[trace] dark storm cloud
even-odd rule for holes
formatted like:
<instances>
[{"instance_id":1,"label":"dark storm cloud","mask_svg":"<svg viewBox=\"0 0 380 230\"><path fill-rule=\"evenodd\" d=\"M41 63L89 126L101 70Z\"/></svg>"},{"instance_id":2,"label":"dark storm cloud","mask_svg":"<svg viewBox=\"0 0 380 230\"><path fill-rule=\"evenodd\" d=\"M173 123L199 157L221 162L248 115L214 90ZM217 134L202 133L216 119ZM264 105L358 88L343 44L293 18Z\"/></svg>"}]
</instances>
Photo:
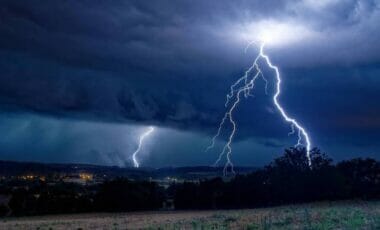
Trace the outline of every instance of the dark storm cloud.
<instances>
[{"instance_id":1,"label":"dark storm cloud","mask_svg":"<svg viewBox=\"0 0 380 230\"><path fill-rule=\"evenodd\" d=\"M375 98L379 98L379 73L380 47L377 43L380 35L379 23L379 1L326 1L111 1L23 1L3 0L0 4L0 102L2 111L29 111L60 117L111 122L137 122L210 132L214 130L224 110L223 102L227 88L247 67L253 55L242 52L245 45L236 36L234 28L266 20L297 22L317 35L311 39L288 47L268 49L274 61L280 65L285 77L283 102L292 114L297 114L305 125L321 136L327 129L334 134L345 132L355 133L359 129L363 131L380 127L377 116L380 109ZM241 111L238 115L240 132L238 138L250 136L268 136L281 137L288 126L281 121L270 100L260 92L257 97L242 105Z\"/></svg>"}]
</instances>

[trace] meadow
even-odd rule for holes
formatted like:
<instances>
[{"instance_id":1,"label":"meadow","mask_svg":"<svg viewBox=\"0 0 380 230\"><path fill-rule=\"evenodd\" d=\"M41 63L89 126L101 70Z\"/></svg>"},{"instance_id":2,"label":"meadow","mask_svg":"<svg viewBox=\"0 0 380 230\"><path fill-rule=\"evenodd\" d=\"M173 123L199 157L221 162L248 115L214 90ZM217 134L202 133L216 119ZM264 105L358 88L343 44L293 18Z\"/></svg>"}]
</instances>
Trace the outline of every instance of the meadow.
<instances>
[{"instance_id":1,"label":"meadow","mask_svg":"<svg viewBox=\"0 0 380 230\"><path fill-rule=\"evenodd\" d=\"M59 215L11 218L3 218L0 222L0 229L37 229L41 230L60 229L158 229L258 229L380 229L380 201L367 202L363 201L347 201L345 202L323 202L308 204L291 205L267 208L239 210L220 210L198 211L170 211L119 213L101 213L66 215Z\"/></svg>"}]
</instances>

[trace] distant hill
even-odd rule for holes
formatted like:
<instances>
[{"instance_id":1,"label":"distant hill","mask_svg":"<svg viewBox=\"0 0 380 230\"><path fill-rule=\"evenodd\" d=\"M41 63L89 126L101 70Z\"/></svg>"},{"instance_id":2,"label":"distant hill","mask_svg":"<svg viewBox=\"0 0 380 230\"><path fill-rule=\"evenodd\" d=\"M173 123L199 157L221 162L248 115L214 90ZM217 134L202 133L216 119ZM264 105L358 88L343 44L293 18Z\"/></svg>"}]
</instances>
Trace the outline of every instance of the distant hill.
<instances>
[{"instance_id":1,"label":"distant hill","mask_svg":"<svg viewBox=\"0 0 380 230\"><path fill-rule=\"evenodd\" d=\"M154 169L156 168L126 168L115 166L106 166L86 164L74 164L66 163L68 164L48 163L27 162L7 161L0 161L0 176L14 176L28 174L44 175L55 174L68 174L84 172L91 173L95 175L105 175L109 178L118 177L127 177L135 179L144 179L148 178L157 179L168 177L173 177L185 179L200 179L221 176L223 171L222 167L197 166L193 167L169 167ZM235 167L235 171L240 174L244 174L255 171L258 168L250 167Z\"/></svg>"}]
</instances>

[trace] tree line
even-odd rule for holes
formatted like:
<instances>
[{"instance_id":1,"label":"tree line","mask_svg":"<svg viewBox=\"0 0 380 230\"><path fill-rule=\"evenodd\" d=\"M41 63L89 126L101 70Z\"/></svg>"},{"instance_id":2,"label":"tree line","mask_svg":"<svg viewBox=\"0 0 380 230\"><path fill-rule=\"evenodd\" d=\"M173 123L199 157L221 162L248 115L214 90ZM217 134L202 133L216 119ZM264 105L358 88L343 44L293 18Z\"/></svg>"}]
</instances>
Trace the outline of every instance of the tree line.
<instances>
[{"instance_id":1,"label":"tree line","mask_svg":"<svg viewBox=\"0 0 380 230\"><path fill-rule=\"evenodd\" d=\"M115 212L145 210L156 210L161 208L164 200L164 189L156 183L143 181L131 181L125 178L117 178L113 180L104 182L100 185L88 186L84 186L72 183L60 183L53 185L49 185L43 182L38 182L32 185L27 189L24 187L13 189L11 192L11 199L7 206L0 206L0 216L10 215L15 216L38 215L68 213L101 212Z\"/></svg>"},{"instance_id":2,"label":"tree line","mask_svg":"<svg viewBox=\"0 0 380 230\"><path fill-rule=\"evenodd\" d=\"M333 164L333 160L316 148L311 151L311 167L309 166L305 148L291 148L285 150L284 154L264 167L246 175L237 175L231 179L221 178L216 178L194 182L176 183L165 189L154 182L142 181L132 181L125 178L117 178L99 185L83 186L76 184L60 183L53 185L40 181L35 183L27 188L9 185L12 189L0 187L0 193L11 193L11 199L7 206L0 206L0 215L12 215L16 216L87 212L117 212L143 210L158 210L162 208L165 201L173 200L175 209L213 209L250 208L328 200L361 199L380 199L380 162L373 159L364 159L358 158Z\"/></svg>"},{"instance_id":3,"label":"tree line","mask_svg":"<svg viewBox=\"0 0 380 230\"><path fill-rule=\"evenodd\" d=\"M361 199L380 199L380 162L373 159L363 159L359 158L341 162L335 165L332 163L332 159L317 149L313 149L310 154L312 164L309 166L305 148L291 148L285 150L284 155L276 159L267 166L248 175L239 175L227 182L220 178L203 181L197 184L191 183L186 183L174 185L175 195L175 207L179 209L211 209L246 208L261 207L277 205L328 200Z\"/></svg>"}]
</instances>

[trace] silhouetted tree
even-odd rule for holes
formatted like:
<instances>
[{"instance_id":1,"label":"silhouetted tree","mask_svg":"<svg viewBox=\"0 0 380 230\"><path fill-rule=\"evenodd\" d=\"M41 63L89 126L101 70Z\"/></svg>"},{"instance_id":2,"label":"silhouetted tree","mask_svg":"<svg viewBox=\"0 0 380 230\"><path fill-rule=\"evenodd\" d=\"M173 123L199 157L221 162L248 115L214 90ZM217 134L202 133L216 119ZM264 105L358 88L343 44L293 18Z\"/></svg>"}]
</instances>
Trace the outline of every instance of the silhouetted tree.
<instances>
[{"instance_id":1,"label":"silhouetted tree","mask_svg":"<svg viewBox=\"0 0 380 230\"><path fill-rule=\"evenodd\" d=\"M222 179L215 179L203 181L199 183L186 183L175 186L175 206L180 209L189 209L234 208L248 208L273 205L315 201L320 200L335 200L352 198L356 197L371 198L379 197L380 191L379 187L380 175L379 163L374 160L355 160L341 163L336 166L332 164L332 159L318 149L311 150L310 155L312 165L309 164L305 148L290 148L285 150L284 154L280 157L275 159L267 166L248 175L238 175L230 181L224 183Z\"/></svg>"},{"instance_id":2,"label":"silhouetted tree","mask_svg":"<svg viewBox=\"0 0 380 230\"><path fill-rule=\"evenodd\" d=\"M357 158L351 160L340 162L337 166L338 170L343 174L345 181L346 190L350 191L347 197L372 198L380 198L380 162L373 159L368 159Z\"/></svg>"}]
</instances>

